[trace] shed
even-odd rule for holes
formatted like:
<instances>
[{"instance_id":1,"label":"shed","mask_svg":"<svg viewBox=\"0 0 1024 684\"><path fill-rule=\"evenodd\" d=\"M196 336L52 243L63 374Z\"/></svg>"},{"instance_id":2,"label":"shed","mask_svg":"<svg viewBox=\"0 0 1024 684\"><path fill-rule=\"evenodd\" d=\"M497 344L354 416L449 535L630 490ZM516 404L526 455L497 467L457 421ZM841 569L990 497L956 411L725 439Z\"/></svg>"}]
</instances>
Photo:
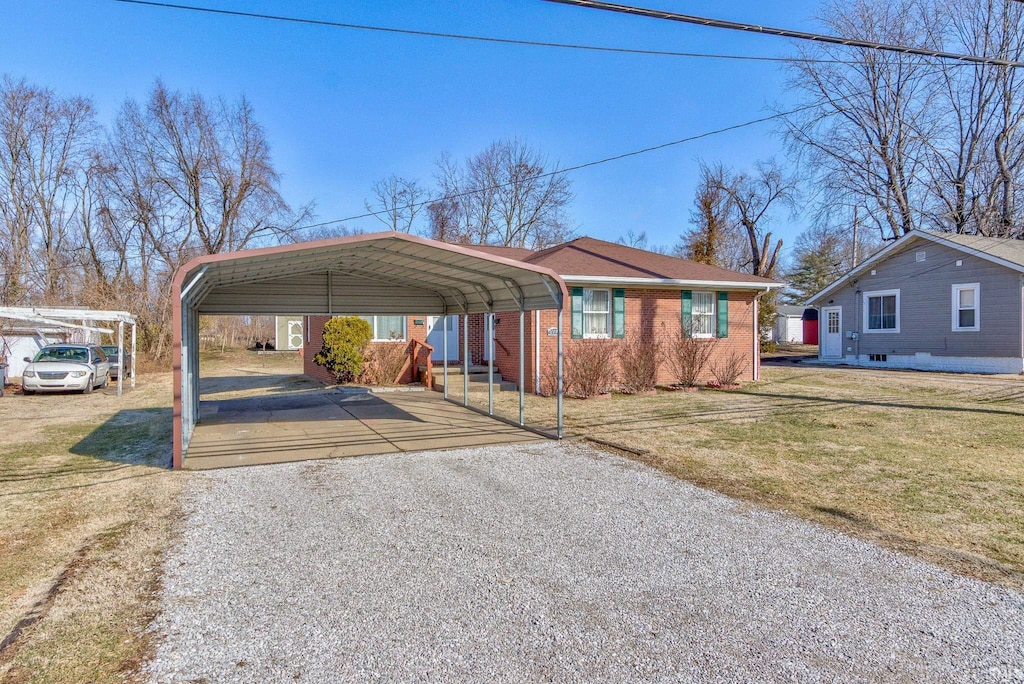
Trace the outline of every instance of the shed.
<instances>
[{"instance_id":1,"label":"shed","mask_svg":"<svg viewBox=\"0 0 1024 684\"><path fill-rule=\"evenodd\" d=\"M777 307L775 323L773 327L774 339L777 343L787 343L804 344L804 334L802 318L804 313L804 307L792 305L782 305Z\"/></svg>"}]
</instances>

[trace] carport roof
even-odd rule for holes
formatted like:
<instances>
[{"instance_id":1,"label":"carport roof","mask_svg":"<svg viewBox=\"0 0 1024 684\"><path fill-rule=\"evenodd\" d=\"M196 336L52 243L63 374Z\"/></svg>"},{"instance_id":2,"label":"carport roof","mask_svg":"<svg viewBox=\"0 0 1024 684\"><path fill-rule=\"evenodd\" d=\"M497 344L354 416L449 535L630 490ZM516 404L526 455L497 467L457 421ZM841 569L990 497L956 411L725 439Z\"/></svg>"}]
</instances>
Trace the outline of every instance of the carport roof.
<instances>
[{"instance_id":1,"label":"carport roof","mask_svg":"<svg viewBox=\"0 0 1024 684\"><path fill-rule=\"evenodd\" d=\"M550 269L479 251L395 232L387 232L198 257L177 272L173 283L174 330L174 402L173 451L174 467L181 467L199 412L199 366L197 348L200 314L305 315L359 314L442 315L550 309L561 310L567 294L563 280Z\"/></svg>"},{"instance_id":2,"label":"carport roof","mask_svg":"<svg viewBox=\"0 0 1024 684\"><path fill-rule=\"evenodd\" d=\"M558 295L566 293L560 276L547 268L468 248L395 232L387 232L199 257L188 264L176 276L183 302L195 306L199 314L438 314L454 314L558 308Z\"/></svg>"}]
</instances>

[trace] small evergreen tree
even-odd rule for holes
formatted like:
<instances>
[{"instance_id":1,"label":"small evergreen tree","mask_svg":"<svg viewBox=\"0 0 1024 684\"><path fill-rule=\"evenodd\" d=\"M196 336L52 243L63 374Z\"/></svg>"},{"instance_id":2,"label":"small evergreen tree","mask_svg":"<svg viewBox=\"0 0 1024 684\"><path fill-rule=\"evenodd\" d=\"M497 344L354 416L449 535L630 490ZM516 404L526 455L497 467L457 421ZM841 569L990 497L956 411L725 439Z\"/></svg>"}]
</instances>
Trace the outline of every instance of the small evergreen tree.
<instances>
[{"instance_id":1,"label":"small evergreen tree","mask_svg":"<svg viewBox=\"0 0 1024 684\"><path fill-rule=\"evenodd\" d=\"M370 324L361 317L334 317L324 325L322 349L314 357L314 363L323 367L333 374L339 384L352 381L363 372L366 349L372 338L372 330Z\"/></svg>"}]
</instances>

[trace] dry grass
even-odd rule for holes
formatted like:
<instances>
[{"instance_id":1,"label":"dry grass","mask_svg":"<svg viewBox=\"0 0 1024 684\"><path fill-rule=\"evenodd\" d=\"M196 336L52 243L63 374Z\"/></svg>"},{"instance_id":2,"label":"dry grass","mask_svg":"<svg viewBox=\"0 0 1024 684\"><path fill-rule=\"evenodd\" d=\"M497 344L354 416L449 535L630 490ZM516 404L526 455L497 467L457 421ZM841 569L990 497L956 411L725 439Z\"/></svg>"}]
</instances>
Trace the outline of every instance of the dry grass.
<instances>
[{"instance_id":1,"label":"dry grass","mask_svg":"<svg viewBox=\"0 0 1024 684\"><path fill-rule=\"evenodd\" d=\"M176 539L180 492L188 474L169 471L171 420L171 380L168 372L139 375L137 388L118 398L112 389L90 395L42 395L27 397L8 391L0 402L0 642L21 623L20 635L0 652L0 682L124 681L138 678L138 666L149 653L151 637L146 630L157 608L162 552ZM304 385L297 356L230 352L203 354L203 374L231 376L204 381L203 391L219 397L240 396ZM36 616L36 621L26 624L25 616Z\"/></svg>"},{"instance_id":2,"label":"dry grass","mask_svg":"<svg viewBox=\"0 0 1024 684\"><path fill-rule=\"evenodd\" d=\"M750 383L740 392L661 393L653 397L617 397L601 402L565 400L567 431L615 442L647 453L642 459L679 477L742 499L788 511L938 563L956 571L1020 588L1024 583L1024 379L812 368L764 368L762 382ZM554 400L529 396L526 421L535 426L553 426ZM499 393L496 405L501 416L517 416L517 394ZM474 388L470 400L477 406L486 405L484 395Z\"/></svg>"}]
</instances>

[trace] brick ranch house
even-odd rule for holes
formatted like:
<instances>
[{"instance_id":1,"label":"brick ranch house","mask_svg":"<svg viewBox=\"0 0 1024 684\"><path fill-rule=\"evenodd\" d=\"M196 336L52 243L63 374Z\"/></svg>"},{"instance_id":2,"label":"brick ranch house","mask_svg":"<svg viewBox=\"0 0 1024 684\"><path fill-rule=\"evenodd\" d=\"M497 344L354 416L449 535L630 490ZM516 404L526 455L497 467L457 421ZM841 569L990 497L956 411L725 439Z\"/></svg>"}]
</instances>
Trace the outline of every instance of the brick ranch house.
<instances>
[{"instance_id":1,"label":"brick ranch house","mask_svg":"<svg viewBox=\"0 0 1024 684\"><path fill-rule=\"evenodd\" d=\"M565 308L566 343L565 354L570 355L576 340L622 338L634 334L651 335L664 339L680 330L685 323L695 337L715 338L717 342L712 361L736 353L745 359L740 381L757 380L759 373L759 336L757 328L757 298L782 283L758 277L588 237L583 237L540 251L494 246L472 246L473 250L548 268L560 275L571 293ZM451 315L445 327L444 318L410 315L404 316L366 316L374 331L373 344L411 344L414 339L433 346L432 359L435 364L442 362L443 335L448 334L448 364L461 363L463 317ZM469 316L470 364L483 364L493 352L495 370L504 380L519 384L519 312L494 312L492 325L488 315ZM557 314L555 310L528 312L525 317L525 391L533 393L550 392L551 371L557 354ZM304 373L326 383L334 382L330 373L313 363L328 316L306 316L304 322L305 338ZM411 383L416 376L415 363L411 360L398 382ZM668 384L674 381L664 362L659 372L659 383Z\"/></svg>"}]
</instances>

